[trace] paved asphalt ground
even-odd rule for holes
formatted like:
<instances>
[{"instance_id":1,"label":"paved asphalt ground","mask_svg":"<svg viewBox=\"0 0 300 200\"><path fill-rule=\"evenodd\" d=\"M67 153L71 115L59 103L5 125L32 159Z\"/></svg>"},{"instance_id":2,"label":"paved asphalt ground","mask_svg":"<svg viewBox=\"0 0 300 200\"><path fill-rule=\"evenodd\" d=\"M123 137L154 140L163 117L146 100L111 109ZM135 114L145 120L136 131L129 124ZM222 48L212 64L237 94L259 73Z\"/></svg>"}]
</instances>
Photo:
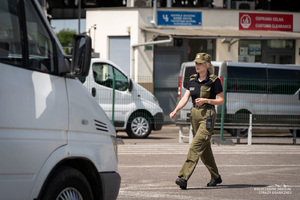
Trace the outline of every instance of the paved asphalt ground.
<instances>
[{"instance_id":1,"label":"paved asphalt ground","mask_svg":"<svg viewBox=\"0 0 300 200\"><path fill-rule=\"evenodd\" d=\"M292 137L281 138L284 136L291 136L288 131L278 131L274 130L264 131L254 131L253 136L252 145L247 145L247 139L241 139L241 143L237 145L237 139L227 139L227 141L232 141L230 145L221 145L213 144L212 147L217 165L224 182L216 187L206 187L207 182L209 182L210 176L208 171L200 160L192 176L188 182L188 186L187 190L181 190L175 183L177 174L186 158L189 147L188 139L184 139L184 143L179 143L178 133L179 128L173 125L163 126L161 131L152 132L150 136L146 139L132 139L127 137L126 133L122 132L118 133L120 143L118 147L119 168L118 170L122 178L121 187L118 198L118 200L148 200L152 199L169 200L194 200L198 199L209 200L254 200L258 199L269 200L282 200L291 199L296 200L300 199L300 138L298 138L297 143L293 145ZM217 130L213 138L220 138L219 133ZM187 135L188 130L184 131Z\"/></svg>"}]
</instances>

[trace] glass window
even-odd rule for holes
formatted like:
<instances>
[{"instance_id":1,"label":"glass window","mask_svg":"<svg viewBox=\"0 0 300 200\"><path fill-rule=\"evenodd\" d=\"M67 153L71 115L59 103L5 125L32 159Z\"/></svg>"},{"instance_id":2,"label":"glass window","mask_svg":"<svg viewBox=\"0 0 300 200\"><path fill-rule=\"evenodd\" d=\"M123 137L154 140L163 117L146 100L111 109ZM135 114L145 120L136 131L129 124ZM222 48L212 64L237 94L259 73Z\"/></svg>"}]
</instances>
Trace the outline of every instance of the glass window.
<instances>
[{"instance_id":1,"label":"glass window","mask_svg":"<svg viewBox=\"0 0 300 200\"><path fill-rule=\"evenodd\" d=\"M113 87L112 83L113 79L113 75L112 66L107 64L101 63L94 63L93 66L93 73L95 82L101 85L112 88Z\"/></svg>"},{"instance_id":2,"label":"glass window","mask_svg":"<svg viewBox=\"0 0 300 200\"><path fill-rule=\"evenodd\" d=\"M300 70L277 69L276 69L268 69L269 88L269 92L272 94L294 94L299 90L300 86Z\"/></svg>"},{"instance_id":3,"label":"glass window","mask_svg":"<svg viewBox=\"0 0 300 200\"><path fill-rule=\"evenodd\" d=\"M261 51L262 46L262 42L259 40L240 40L239 43L238 61L241 62L248 62L253 63L258 62L262 62L262 49Z\"/></svg>"},{"instance_id":4,"label":"glass window","mask_svg":"<svg viewBox=\"0 0 300 200\"><path fill-rule=\"evenodd\" d=\"M284 49L289 48L294 48L294 41L292 40L267 40L267 47L272 49L276 49L280 48Z\"/></svg>"},{"instance_id":5,"label":"glass window","mask_svg":"<svg viewBox=\"0 0 300 200\"><path fill-rule=\"evenodd\" d=\"M219 73L219 67L214 67L215 71L215 75L217 75L218 77Z\"/></svg>"},{"instance_id":6,"label":"glass window","mask_svg":"<svg viewBox=\"0 0 300 200\"><path fill-rule=\"evenodd\" d=\"M29 67L40 70L46 72L50 72L50 73L55 71L54 64L54 53L53 46L50 35L36 12L32 12L32 10L35 10L31 2L29 1L25 1L26 24L27 30L28 49L29 55Z\"/></svg>"},{"instance_id":7,"label":"glass window","mask_svg":"<svg viewBox=\"0 0 300 200\"><path fill-rule=\"evenodd\" d=\"M15 0L10 1L6 0L1 2L0 7L0 62L4 62L10 64L21 66L28 68L36 69L42 71L51 73L55 71L54 67L53 50L53 46L49 35L37 12L33 12L35 9L31 1L27 0L24 1L25 9L25 13L26 25L22 24L24 17L20 11L23 7L22 6L22 2ZM27 33L27 37L22 37L21 34L24 34ZM22 30L26 27L27 31ZM27 59L27 52L29 57Z\"/></svg>"},{"instance_id":8,"label":"glass window","mask_svg":"<svg viewBox=\"0 0 300 200\"><path fill-rule=\"evenodd\" d=\"M128 81L127 77L118 70L115 68L114 67L115 75L115 88L118 90L122 91L126 91L128 87L129 83L128 85Z\"/></svg>"},{"instance_id":9,"label":"glass window","mask_svg":"<svg viewBox=\"0 0 300 200\"><path fill-rule=\"evenodd\" d=\"M293 62L293 56L291 55L279 55L279 63L282 64L292 64Z\"/></svg>"},{"instance_id":10,"label":"glass window","mask_svg":"<svg viewBox=\"0 0 300 200\"><path fill-rule=\"evenodd\" d=\"M187 88L188 83L190 78L189 77L194 74L197 73L195 69L195 67L186 67L185 69L185 73L183 79L184 79L183 82L183 87L186 88Z\"/></svg>"},{"instance_id":11,"label":"glass window","mask_svg":"<svg viewBox=\"0 0 300 200\"><path fill-rule=\"evenodd\" d=\"M276 55L269 55L267 59L267 63L276 64Z\"/></svg>"},{"instance_id":12,"label":"glass window","mask_svg":"<svg viewBox=\"0 0 300 200\"><path fill-rule=\"evenodd\" d=\"M128 80L126 76L112 66L108 64L104 63L94 63L93 66L93 70L94 78L95 82L101 85L111 88L113 88L113 69L115 73L115 88L116 90L125 91L128 89Z\"/></svg>"},{"instance_id":13,"label":"glass window","mask_svg":"<svg viewBox=\"0 0 300 200\"><path fill-rule=\"evenodd\" d=\"M293 60L294 56L292 55L284 55L280 54L280 52L276 54L269 54L267 58L267 63L276 64L294 64L294 58Z\"/></svg>"},{"instance_id":14,"label":"glass window","mask_svg":"<svg viewBox=\"0 0 300 200\"><path fill-rule=\"evenodd\" d=\"M214 46L215 40L209 39L205 40L201 39L189 39L188 42L188 59L189 61L193 61L194 60L197 53L201 52L205 52L211 55L212 56L212 60L215 60L214 51Z\"/></svg>"},{"instance_id":15,"label":"glass window","mask_svg":"<svg viewBox=\"0 0 300 200\"><path fill-rule=\"evenodd\" d=\"M0 8L0 62L21 66L22 64L22 57L23 57L22 53L22 48L21 35L19 26L20 24L18 14L18 9L17 1L15 0L9 0L11 1L5 0L7 1L1 1Z\"/></svg>"},{"instance_id":16,"label":"glass window","mask_svg":"<svg viewBox=\"0 0 300 200\"><path fill-rule=\"evenodd\" d=\"M264 68L260 68L240 67L228 67L227 91L230 92L251 93L266 93L267 91L267 80L266 69Z\"/></svg>"}]
</instances>

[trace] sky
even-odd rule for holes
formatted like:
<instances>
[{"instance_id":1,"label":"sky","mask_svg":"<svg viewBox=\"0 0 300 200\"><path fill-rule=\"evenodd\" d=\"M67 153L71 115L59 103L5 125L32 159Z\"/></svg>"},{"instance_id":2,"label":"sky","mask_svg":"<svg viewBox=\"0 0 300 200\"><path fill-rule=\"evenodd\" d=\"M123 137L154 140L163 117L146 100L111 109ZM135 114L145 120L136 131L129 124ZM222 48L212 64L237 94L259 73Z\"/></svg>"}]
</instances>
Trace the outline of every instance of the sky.
<instances>
[{"instance_id":1,"label":"sky","mask_svg":"<svg viewBox=\"0 0 300 200\"><path fill-rule=\"evenodd\" d=\"M54 20L51 20L51 25L55 27L54 31L57 33L61 30L64 29L76 30L77 33L78 29L78 19L72 19L56 20L52 19ZM86 21L85 19L81 19L80 24L80 33L86 32Z\"/></svg>"}]
</instances>

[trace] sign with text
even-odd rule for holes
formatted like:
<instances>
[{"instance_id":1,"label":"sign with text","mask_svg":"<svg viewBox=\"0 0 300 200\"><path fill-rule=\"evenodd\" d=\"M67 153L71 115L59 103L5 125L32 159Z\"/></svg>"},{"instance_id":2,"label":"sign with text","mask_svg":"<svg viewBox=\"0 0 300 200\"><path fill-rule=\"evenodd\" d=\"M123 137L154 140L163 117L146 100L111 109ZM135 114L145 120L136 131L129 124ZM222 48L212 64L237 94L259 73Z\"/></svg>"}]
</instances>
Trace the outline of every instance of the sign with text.
<instances>
[{"instance_id":1,"label":"sign with text","mask_svg":"<svg viewBox=\"0 0 300 200\"><path fill-rule=\"evenodd\" d=\"M293 15L291 14L274 14L254 13L239 13L239 30L256 30L277 31L293 31Z\"/></svg>"},{"instance_id":2,"label":"sign with text","mask_svg":"<svg viewBox=\"0 0 300 200\"><path fill-rule=\"evenodd\" d=\"M157 24L160 25L183 26L202 26L202 12L192 12L172 11L158 11L157 14Z\"/></svg>"}]
</instances>

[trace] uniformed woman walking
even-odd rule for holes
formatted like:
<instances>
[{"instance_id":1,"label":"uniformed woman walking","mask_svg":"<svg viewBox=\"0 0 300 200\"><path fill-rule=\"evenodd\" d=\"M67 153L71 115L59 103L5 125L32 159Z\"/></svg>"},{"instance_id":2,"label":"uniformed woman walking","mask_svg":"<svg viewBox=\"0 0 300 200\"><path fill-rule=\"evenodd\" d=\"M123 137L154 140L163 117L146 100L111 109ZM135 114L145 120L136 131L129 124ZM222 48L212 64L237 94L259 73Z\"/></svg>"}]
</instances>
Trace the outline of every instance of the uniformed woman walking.
<instances>
[{"instance_id":1,"label":"uniformed woman walking","mask_svg":"<svg viewBox=\"0 0 300 200\"><path fill-rule=\"evenodd\" d=\"M193 106L191 109L191 120L192 130L194 138L191 144L186 160L181 169L175 182L182 189L186 189L187 185L187 182L191 176L197 164L200 157L205 166L207 167L211 175L211 179L207 186L215 186L223 181L222 180L215 162L211 147L211 136L213 133L216 117L216 113L214 105L222 105L224 102L223 89L219 78L214 73L214 68L211 63L211 56L206 53L197 53L195 60L195 67L197 74L190 76L188 87L183 97L179 102L174 111L170 113L170 118L174 119L176 113L186 105L190 96L192 97Z\"/></svg>"}]
</instances>

